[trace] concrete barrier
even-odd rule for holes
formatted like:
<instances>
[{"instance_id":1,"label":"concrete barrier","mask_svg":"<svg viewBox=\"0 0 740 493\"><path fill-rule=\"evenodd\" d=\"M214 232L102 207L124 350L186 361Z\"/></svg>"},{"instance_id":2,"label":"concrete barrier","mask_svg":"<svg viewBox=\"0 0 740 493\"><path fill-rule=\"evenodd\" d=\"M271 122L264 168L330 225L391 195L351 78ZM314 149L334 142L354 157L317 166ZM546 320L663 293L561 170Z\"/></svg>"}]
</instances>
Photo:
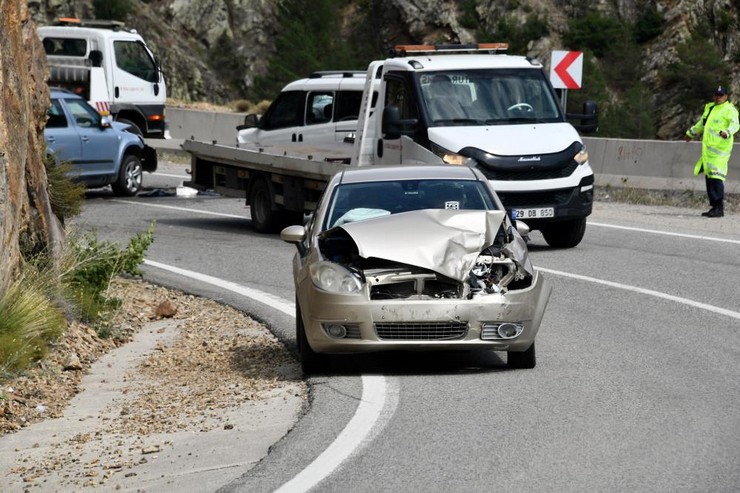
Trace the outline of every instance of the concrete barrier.
<instances>
[{"instance_id":1,"label":"concrete barrier","mask_svg":"<svg viewBox=\"0 0 740 493\"><path fill-rule=\"evenodd\" d=\"M585 137L584 141L589 152L591 166L594 170L597 185L604 186L646 188L660 190L684 190L705 191L704 176L693 176L693 168L701 153L701 144L697 142L619 139ZM245 113L222 113L169 107L167 113L170 133L176 143L183 139L194 139L209 142L216 142L229 145L236 143L236 126L243 123ZM725 188L727 193L740 193L740 144L736 144L731 159Z\"/></svg>"}]
</instances>

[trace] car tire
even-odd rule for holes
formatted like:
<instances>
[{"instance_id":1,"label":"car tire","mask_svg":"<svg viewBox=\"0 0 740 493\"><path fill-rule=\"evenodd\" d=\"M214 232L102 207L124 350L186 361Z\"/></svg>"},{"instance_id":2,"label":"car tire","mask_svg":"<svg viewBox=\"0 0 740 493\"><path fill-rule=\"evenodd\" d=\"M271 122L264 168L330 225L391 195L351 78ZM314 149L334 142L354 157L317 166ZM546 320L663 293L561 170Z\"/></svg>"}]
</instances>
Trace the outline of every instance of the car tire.
<instances>
[{"instance_id":1,"label":"car tire","mask_svg":"<svg viewBox=\"0 0 740 493\"><path fill-rule=\"evenodd\" d=\"M113 192L118 196L134 196L141 190L143 177L143 170L141 162L135 155L129 154L124 156L120 168L117 179L112 185Z\"/></svg>"},{"instance_id":2,"label":"car tire","mask_svg":"<svg viewBox=\"0 0 740 493\"><path fill-rule=\"evenodd\" d=\"M305 329L299 304L296 298L296 338L302 371L307 375L319 373L326 373L329 368L329 356L317 353L310 347L305 333Z\"/></svg>"},{"instance_id":3,"label":"car tire","mask_svg":"<svg viewBox=\"0 0 740 493\"><path fill-rule=\"evenodd\" d=\"M143 138L144 138L144 135L142 131L136 124L129 120L125 119L117 119L119 120L115 120L120 123L129 125L129 127L125 131L139 136Z\"/></svg>"},{"instance_id":4,"label":"car tire","mask_svg":"<svg viewBox=\"0 0 740 493\"><path fill-rule=\"evenodd\" d=\"M572 220L555 223L542 229L541 232L544 238L549 245L554 248L572 248L578 245L584 236L586 228L586 217Z\"/></svg>"},{"instance_id":5,"label":"car tire","mask_svg":"<svg viewBox=\"0 0 740 493\"><path fill-rule=\"evenodd\" d=\"M507 367L511 369L531 369L536 367L536 359L535 342L532 342L531 346L524 352L507 351Z\"/></svg>"},{"instance_id":6,"label":"car tire","mask_svg":"<svg viewBox=\"0 0 740 493\"><path fill-rule=\"evenodd\" d=\"M250 212L253 228L260 233L273 233L279 226L279 220L277 212L272 209L273 198L270 189L269 185L264 178L258 178L251 186L249 196Z\"/></svg>"}]
</instances>

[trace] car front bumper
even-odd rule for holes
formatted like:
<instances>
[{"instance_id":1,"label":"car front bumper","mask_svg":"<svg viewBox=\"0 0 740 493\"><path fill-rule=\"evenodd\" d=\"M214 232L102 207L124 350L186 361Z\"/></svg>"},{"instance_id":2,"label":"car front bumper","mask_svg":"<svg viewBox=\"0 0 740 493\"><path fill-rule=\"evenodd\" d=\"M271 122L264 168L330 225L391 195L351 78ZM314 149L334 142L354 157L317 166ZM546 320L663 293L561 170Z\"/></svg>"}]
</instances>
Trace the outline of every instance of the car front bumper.
<instances>
[{"instance_id":1,"label":"car front bumper","mask_svg":"<svg viewBox=\"0 0 740 493\"><path fill-rule=\"evenodd\" d=\"M319 290L307 278L299 288L299 300L308 342L313 350L320 353L352 353L397 350L453 350L486 349L504 351L526 351L535 339L552 289L540 273L536 272L533 284L528 289L512 291L502 294L490 294L471 299L425 299L369 300L367 293L349 294L334 294ZM410 327L443 325L449 323L465 327L461 334L446 338L438 338L415 335L404 338L380 338L375 324L383 324L387 327ZM482 324L501 323L506 322L520 324L523 328L521 334L512 339L482 339ZM325 329L332 324L340 324L350 329L345 337L331 337Z\"/></svg>"}]
</instances>

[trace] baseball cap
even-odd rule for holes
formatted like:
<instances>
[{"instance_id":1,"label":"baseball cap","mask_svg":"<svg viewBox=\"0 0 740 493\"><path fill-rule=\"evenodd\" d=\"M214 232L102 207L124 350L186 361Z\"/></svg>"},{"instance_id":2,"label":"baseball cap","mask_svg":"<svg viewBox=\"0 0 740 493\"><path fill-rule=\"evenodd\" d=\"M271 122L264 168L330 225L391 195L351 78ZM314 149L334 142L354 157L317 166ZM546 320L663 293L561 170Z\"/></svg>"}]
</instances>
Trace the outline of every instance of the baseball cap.
<instances>
[{"instance_id":1,"label":"baseball cap","mask_svg":"<svg viewBox=\"0 0 740 493\"><path fill-rule=\"evenodd\" d=\"M714 95L720 96L724 96L728 94L727 88L724 86L721 85L717 87L714 93Z\"/></svg>"}]
</instances>

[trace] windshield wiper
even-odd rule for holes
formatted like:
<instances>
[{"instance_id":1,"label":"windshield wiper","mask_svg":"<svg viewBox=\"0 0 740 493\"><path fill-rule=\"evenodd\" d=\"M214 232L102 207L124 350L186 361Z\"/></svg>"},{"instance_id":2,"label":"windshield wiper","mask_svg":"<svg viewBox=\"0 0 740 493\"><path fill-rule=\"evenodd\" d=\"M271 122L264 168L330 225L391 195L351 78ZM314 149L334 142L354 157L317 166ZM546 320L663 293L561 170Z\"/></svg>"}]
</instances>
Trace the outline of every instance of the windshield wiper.
<instances>
[{"instance_id":1,"label":"windshield wiper","mask_svg":"<svg viewBox=\"0 0 740 493\"><path fill-rule=\"evenodd\" d=\"M487 123L486 121L478 119L464 118L456 118L452 119L440 119L434 120L434 124L469 124L482 125Z\"/></svg>"}]
</instances>

